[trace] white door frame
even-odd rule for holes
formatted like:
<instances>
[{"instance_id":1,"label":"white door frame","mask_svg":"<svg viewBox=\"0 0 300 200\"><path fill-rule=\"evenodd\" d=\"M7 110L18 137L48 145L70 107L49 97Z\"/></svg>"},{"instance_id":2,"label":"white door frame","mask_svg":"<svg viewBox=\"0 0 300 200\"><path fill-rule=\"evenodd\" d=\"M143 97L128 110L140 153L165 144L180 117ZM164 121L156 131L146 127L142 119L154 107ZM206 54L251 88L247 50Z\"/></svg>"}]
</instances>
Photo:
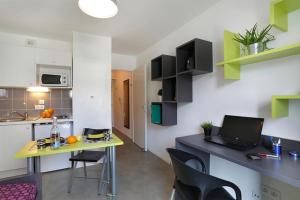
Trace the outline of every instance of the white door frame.
<instances>
[{"instance_id":1,"label":"white door frame","mask_svg":"<svg viewBox=\"0 0 300 200\"><path fill-rule=\"evenodd\" d=\"M144 113L144 119L145 117L144 128L145 134L144 141L145 145L144 146L144 151L148 151L148 133L147 135L148 127L148 122L147 105L147 64L144 64L144 107L143 105ZM133 137L132 137L134 144L135 142L135 120L133 120ZM133 85L134 83L134 76L132 76L133 78ZM134 95L134 89L132 89L133 93ZM133 111L133 115L135 114Z\"/></svg>"},{"instance_id":2,"label":"white door frame","mask_svg":"<svg viewBox=\"0 0 300 200\"><path fill-rule=\"evenodd\" d=\"M147 99L147 64L144 64L144 93L145 99L144 106L145 122L145 146L144 151L148 151L148 117L147 110L148 106Z\"/></svg>"},{"instance_id":3,"label":"white door frame","mask_svg":"<svg viewBox=\"0 0 300 200\"><path fill-rule=\"evenodd\" d=\"M130 122L131 136L133 143L134 141L134 102L133 97L134 99L133 95L134 95L133 89L134 91L133 83L134 85L133 76L133 71L130 72L131 76L129 88L130 92Z\"/></svg>"}]
</instances>

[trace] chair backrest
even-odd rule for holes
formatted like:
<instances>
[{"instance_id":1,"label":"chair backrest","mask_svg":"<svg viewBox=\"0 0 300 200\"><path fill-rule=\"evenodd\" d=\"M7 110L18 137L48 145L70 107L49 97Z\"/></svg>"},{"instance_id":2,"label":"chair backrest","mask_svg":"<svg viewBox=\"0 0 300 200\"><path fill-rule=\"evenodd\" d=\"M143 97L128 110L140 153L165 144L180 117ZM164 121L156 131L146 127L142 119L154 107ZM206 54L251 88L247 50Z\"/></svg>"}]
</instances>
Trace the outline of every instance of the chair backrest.
<instances>
[{"instance_id":1,"label":"chair backrest","mask_svg":"<svg viewBox=\"0 0 300 200\"><path fill-rule=\"evenodd\" d=\"M189 166L195 169L204 173L206 173L206 167L203 161L203 160L198 157L194 155L181 150L168 148L167 150L171 157L172 159L172 156Z\"/></svg>"},{"instance_id":2,"label":"chair backrest","mask_svg":"<svg viewBox=\"0 0 300 200\"><path fill-rule=\"evenodd\" d=\"M212 191L216 189L221 188L224 186L230 187L235 191L237 200L241 200L241 192L239 188L234 184L230 182L211 176L207 174L202 170L198 170L186 164L186 162L190 160L190 158L196 159L195 158L195 156L186 152L180 150L174 149L169 149L171 148L167 149L167 150L170 155L172 162L174 171L176 176L176 180L179 181L185 185L198 188L200 191L201 195L200 199L205 200L208 194ZM200 158L196 157L199 162L203 164L204 166L204 164L203 160L202 163ZM205 169L205 165L203 168Z\"/></svg>"},{"instance_id":3,"label":"chair backrest","mask_svg":"<svg viewBox=\"0 0 300 200\"><path fill-rule=\"evenodd\" d=\"M100 133L105 133L109 132L109 129L98 129L84 128L83 133L83 135L95 134Z\"/></svg>"}]
</instances>

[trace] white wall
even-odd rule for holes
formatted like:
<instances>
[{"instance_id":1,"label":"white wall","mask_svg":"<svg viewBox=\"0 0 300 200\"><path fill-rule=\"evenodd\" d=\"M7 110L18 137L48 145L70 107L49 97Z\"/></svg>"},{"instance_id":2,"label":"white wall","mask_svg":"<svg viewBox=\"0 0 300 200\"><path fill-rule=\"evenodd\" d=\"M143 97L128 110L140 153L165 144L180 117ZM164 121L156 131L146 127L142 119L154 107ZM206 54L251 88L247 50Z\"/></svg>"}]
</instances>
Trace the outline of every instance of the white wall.
<instances>
[{"instance_id":1,"label":"white wall","mask_svg":"<svg viewBox=\"0 0 300 200\"><path fill-rule=\"evenodd\" d=\"M69 42L62 41L49 39L43 38L35 37L24 35L12 33L6 33L0 32L0 43L5 44L12 44L22 46L26 46L26 41L29 40L36 42L34 47L45 49L50 49L63 50L72 52L72 44Z\"/></svg>"},{"instance_id":2,"label":"white wall","mask_svg":"<svg viewBox=\"0 0 300 200\"><path fill-rule=\"evenodd\" d=\"M132 87L132 72L130 71L118 70L113 70L112 73L112 80L113 78L112 87L112 93L113 103L112 101L113 107L113 126L120 131L126 135L127 137L132 138L133 122L133 105L132 92L133 94ZM124 94L123 83L125 80L129 80L130 84L130 114L130 127L129 129L125 127L124 126Z\"/></svg>"},{"instance_id":3,"label":"white wall","mask_svg":"<svg viewBox=\"0 0 300 200\"><path fill-rule=\"evenodd\" d=\"M122 70L133 71L136 67L136 58L135 56L131 56L119 54L113 53L112 56L112 69L117 70Z\"/></svg>"},{"instance_id":4,"label":"white wall","mask_svg":"<svg viewBox=\"0 0 300 200\"><path fill-rule=\"evenodd\" d=\"M262 26L269 24L269 0L223 0L199 16L143 52L137 58L137 65L141 66L146 63L150 73L150 60L162 54L166 54L175 55L175 48L180 45L196 37L214 42L213 43L214 67L214 73L194 77L193 84L193 102L185 104L178 104L178 125L170 127L162 127L148 123L148 142L150 151L167 161L169 160L165 148L174 146L175 138L181 136L201 133L200 124L204 121L211 120L216 125L220 125L225 114L241 115L257 117L265 117L265 122L263 132L265 134L298 140L300 140L299 129L300 131L300 103L296 101L291 102L289 117L275 120L271 119L271 97L275 94L297 94L300 90L299 76L300 72L300 56L295 56L254 64L242 67L241 80L237 81L224 80L223 75L223 68L216 66L216 62L223 60L223 36L224 28L236 32L242 32L247 28L251 27L257 22ZM295 43L300 41L300 26L299 22L300 14L300 10L290 14L289 21L289 32L284 33L275 30L275 34L278 39L271 45L277 47ZM251 190L257 190L255 184L248 185L243 177L247 178L251 176L242 173L236 174L235 171L236 167L228 167L224 169L221 162L218 168L225 170L224 174L230 174L231 179L242 186L244 196L246 200L251 199ZM157 100L156 94L162 83L152 82L148 76L148 103ZM259 184L261 179L254 176L250 182ZM290 199L287 196L281 199ZM147 111L150 119L150 111Z\"/></svg>"},{"instance_id":5,"label":"white wall","mask_svg":"<svg viewBox=\"0 0 300 200\"><path fill-rule=\"evenodd\" d=\"M74 33L73 36L73 106L74 132L77 133L81 133L84 128L106 128L111 129L112 124L111 119L111 38L85 34L81 33Z\"/></svg>"},{"instance_id":6,"label":"white wall","mask_svg":"<svg viewBox=\"0 0 300 200\"><path fill-rule=\"evenodd\" d=\"M11 33L0 32L0 43L9 45L14 44L12 45L26 46L26 41L28 40L32 40L36 42L35 44L37 48L46 49L52 49L68 51L72 54L72 43L67 41L54 40L45 38L35 37L24 35L23 34ZM131 71L135 69L136 67L136 56L132 56L113 53L112 56L112 69L117 70L126 70Z\"/></svg>"}]
</instances>

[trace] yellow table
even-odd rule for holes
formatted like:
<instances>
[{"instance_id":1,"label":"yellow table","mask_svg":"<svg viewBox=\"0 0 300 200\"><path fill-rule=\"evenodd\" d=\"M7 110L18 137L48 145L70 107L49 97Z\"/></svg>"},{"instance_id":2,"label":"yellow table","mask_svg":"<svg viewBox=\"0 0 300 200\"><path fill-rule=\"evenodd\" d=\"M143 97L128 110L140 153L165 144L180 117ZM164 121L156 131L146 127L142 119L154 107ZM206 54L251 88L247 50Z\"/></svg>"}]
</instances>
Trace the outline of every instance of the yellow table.
<instances>
[{"instance_id":1,"label":"yellow table","mask_svg":"<svg viewBox=\"0 0 300 200\"><path fill-rule=\"evenodd\" d=\"M116 135L112 134L112 139L109 141L103 141L92 143L86 143L81 140L74 144L66 145L54 150L50 148L40 149L37 148L36 141L31 141L26 144L20 151L16 153L15 158L27 158L27 168L29 174L36 173L40 173L40 156L44 156L71 152L84 150L88 150L102 148L108 148L109 155L110 161L108 164L110 168L111 176L111 196L114 198L116 195L116 151L115 147L124 144L122 140L117 137Z\"/></svg>"}]
</instances>

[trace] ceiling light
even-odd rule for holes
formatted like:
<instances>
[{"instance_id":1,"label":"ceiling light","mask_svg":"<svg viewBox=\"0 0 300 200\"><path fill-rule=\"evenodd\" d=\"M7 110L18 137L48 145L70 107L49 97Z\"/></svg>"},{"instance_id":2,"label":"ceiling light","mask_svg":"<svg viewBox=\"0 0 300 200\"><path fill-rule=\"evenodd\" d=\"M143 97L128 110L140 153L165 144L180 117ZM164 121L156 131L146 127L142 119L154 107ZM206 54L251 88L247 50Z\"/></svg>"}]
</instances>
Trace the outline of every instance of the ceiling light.
<instances>
[{"instance_id":1,"label":"ceiling light","mask_svg":"<svg viewBox=\"0 0 300 200\"><path fill-rule=\"evenodd\" d=\"M116 2L116 0L79 0L78 3L79 8L86 14L96 18L110 18L114 16L118 13L118 8Z\"/></svg>"},{"instance_id":2,"label":"ceiling light","mask_svg":"<svg viewBox=\"0 0 300 200\"><path fill-rule=\"evenodd\" d=\"M28 90L26 91L31 92L41 93L44 92L49 92L49 88L45 87L30 87L26 89Z\"/></svg>"}]
</instances>

